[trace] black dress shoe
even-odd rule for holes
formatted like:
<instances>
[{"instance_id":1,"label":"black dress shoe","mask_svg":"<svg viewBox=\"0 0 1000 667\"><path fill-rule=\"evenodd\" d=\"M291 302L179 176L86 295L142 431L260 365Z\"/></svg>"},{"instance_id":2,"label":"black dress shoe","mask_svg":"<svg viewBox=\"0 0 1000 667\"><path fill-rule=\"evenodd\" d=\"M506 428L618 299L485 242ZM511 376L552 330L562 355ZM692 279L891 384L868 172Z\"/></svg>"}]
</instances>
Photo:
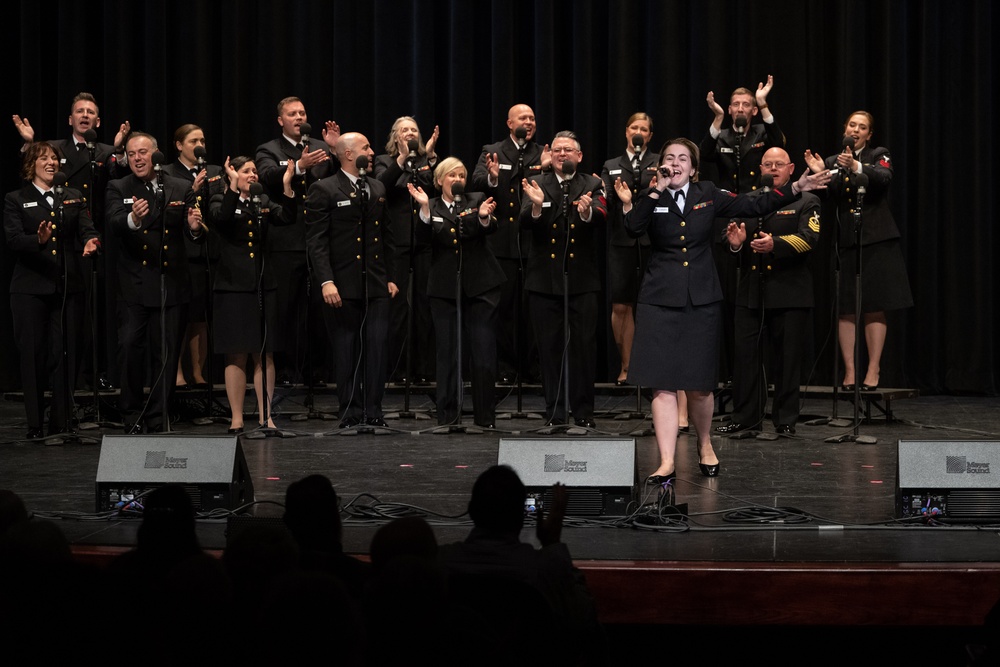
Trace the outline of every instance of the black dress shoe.
<instances>
[{"instance_id":1,"label":"black dress shoe","mask_svg":"<svg viewBox=\"0 0 1000 667\"><path fill-rule=\"evenodd\" d=\"M620 387L628 385L628 383L627 379L618 379L620 380L616 380L615 385Z\"/></svg>"},{"instance_id":2,"label":"black dress shoe","mask_svg":"<svg viewBox=\"0 0 1000 667\"><path fill-rule=\"evenodd\" d=\"M702 475L706 477L714 477L718 476L719 472L720 464L707 464L699 463L699 467Z\"/></svg>"},{"instance_id":3,"label":"black dress shoe","mask_svg":"<svg viewBox=\"0 0 1000 667\"><path fill-rule=\"evenodd\" d=\"M482 424L476 423L476 426L485 430L495 430L496 428L495 423L490 422L492 423Z\"/></svg>"},{"instance_id":4,"label":"black dress shoe","mask_svg":"<svg viewBox=\"0 0 1000 667\"><path fill-rule=\"evenodd\" d=\"M719 426L714 429L716 433L725 434L735 433L736 432L745 430L750 427L738 422L728 422L730 423Z\"/></svg>"},{"instance_id":5,"label":"black dress shoe","mask_svg":"<svg viewBox=\"0 0 1000 667\"><path fill-rule=\"evenodd\" d=\"M565 420L557 418L554 418L547 421L545 425L548 426L561 426L566 424Z\"/></svg>"},{"instance_id":6,"label":"black dress shoe","mask_svg":"<svg viewBox=\"0 0 1000 667\"><path fill-rule=\"evenodd\" d=\"M844 392L853 392L855 388L855 384L844 384L839 388Z\"/></svg>"},{"instance_id":7,"label":"black dress shoe","mask_svg":"<svg viewBox=\"0 0 1000 667\"><path fill-rule=\"evenodd\" d=\"M243 427L236 427L234 428L230 428L227 430L227 434L232 435L236 435L241 434L245 431Z\"/></svg>"},{"instance_id":8,"label":"black dress shoe","mask_svg":"<svg viewBox=\"0 0 1000 667\"><path fill-rule=\"evenodd\" d=\"M580 419L575 419L575 425L578 427L590 429L596 429L596 424L593 419L585 418Z\"/></svg>"},{"instance_id":9,"label":"black dress shoe","mask_svg":"<svg viewBox=\"0 0 1000 667\"><path fill-rule=\"evenodd\" d=\"M655 485L667 483L675 479L676 476L675 471L664 475L651 475L646 478L645 483L648 485Z\"/></svg>"},{"instance_id":10,"label":"black dress shoe","mask_svg":"<svg viewBox=\"0 0 1000 667\"><path fill-rule=\"evenodd\" d=\"M775 431L780 435L795 435L796 431L795 426L785 424L776 426Z\"/></svg>"},{"instance_id":11,"label":"black dress shoe","mask_svg":"<svg viewBox=\"0 0 1000 667\"><path fill-rule=\"evenodd\" d=\"M388 425L382 417L372 417L367 420L367 425L375 427L379 427L388 428Z\"/></svg>"},{"instance_id":12,"label":"black dress shoe","mask_svg":"<svg viewBox=\"0 0 1000 667\"><path fill-rule=\"evenodd\" d=\"M114 391L115 387L107 378L102 376L98 381L99 391Z\"/></svg>"},{"instance_id":13,"label":"black dress shoe","mask_svg":"<svg viewBox=\"0 0 1000 667\"><path fill-rule=\"evenodd\" d=\"M879 384L873 385L862 384L860 388L862 392L863 391L877 391Z\"/></svg>"},{"instance_id":14,"label":"black dress shoe","mask_svg":"<svg viewBox=\"0 0 1000 667\"><path fill-rule=\"evenodd\" d=\"M32 428L27 431L25 438L30 440L43 438L44 434L42 428Z\"/></svg>"},{"instance_id":15,"label":"black dress shoe","mask_svg":"<svg viewBox=\"0 0 1000 667\"><path fill-rule=\"evenodd\" d=\"M343 429L352 428L359 425L361 422L359 418L355 417L350 417L340 421L339 428Z\"/></svg>"},{"instance_id":16,"label":"black dress shoe","mask_svg":"<svg viewBox=\"0 0 1000 667\"><path fill-rule=\"evenodd\" d=\"M138 422L131 424L123 424L123 430L126 435L137 435L143 433L143 428L142 423Z\"/></svg>"},{"instance_id":17,"label":"black dress shoe","mask_svg":"<svg viewBox=\"0 0 1000 667\"><path fill-rule=\"evenodd\" d=\"M679 426L678 429L679 433L689 433L690 431L690 425L686 425L684 426Z\"/></svg>"}]
</instances>

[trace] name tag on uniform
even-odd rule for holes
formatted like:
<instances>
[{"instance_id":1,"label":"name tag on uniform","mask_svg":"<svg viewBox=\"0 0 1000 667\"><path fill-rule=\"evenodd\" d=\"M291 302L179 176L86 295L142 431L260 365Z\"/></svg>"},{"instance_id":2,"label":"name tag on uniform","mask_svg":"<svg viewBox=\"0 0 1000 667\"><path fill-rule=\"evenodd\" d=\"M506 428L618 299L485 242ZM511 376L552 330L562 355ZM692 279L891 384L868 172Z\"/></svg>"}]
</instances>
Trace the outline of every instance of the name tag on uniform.
<instances>
[{"instance_id":1,"label":"name tag on uniform","mask_svg":"<svg viewBox=\"0 0 1000 667\"><path fill-rule=\"evenodd\" d=\"M609 171L609 175L618 175L622 173L622 169L615 169Z\"/></svg>"},{"instance_id":2,"label":"name tag on uniform","mask_svg":"<svg viewBox=\"0 0 1000 667\"><path fill-rule=\"evenodd\" d=\"M509 164L500 163L499 165L499 169L502 170L511 170L513 165Z\"/></svg>"},{"instance_id":3,"label":"name tag on uniform","mask_svg":"<svg viewBox=\"0 0 1000 667\"><path fill-rule=\"evenodd\" d=\"M285 161L279 161L279 166L287 167L288 163L288 160L283 160Z\"/></svg>"},{"instance_id":4,"label":"name tag on uniform","mask_svg":"<svg viewBox=\"0 0 1000 667\"><path fill-rule=\"evenodd\" d=\"M719 150L720 153L735 153L734 149L725 147L720 147Z\"/></svg>"},{"instance_id":5,"label":"name tag on uniform","mask_svg":"<svg viewBox=\"0 0 1000 667\"><path fill-rule=\"evenodd\" d=\"M546 201L541 204L542 209L543 208L547 208L552 206L552 202L548 201Z\"/></svg>"},{"instance_id":6,"label":"name tag on uniform","mask_svg":"<svg viewBox=\"0 0 1000 667\"><path fill-rule=\"evenodd\" d=\"M240 215L242 214L242 210L240 208L236 208L234 212L235 215Z\"/></svg>"},{"instance_id":7,"label":"name tag on uniform","mask_svg":"<svg viewBox=\"0 0 1000 667\"><path fill-rule=\"evenodd\" d=\"M39 205L38 202L26 202L23 204L23 208L27 209L28 208L36 207Z\"/></svg>"},{"instance_id":8,"label":"name tag on uniform","mask_svg":"<svg viewBox=\"0 0 1000 667\"><path fill-rule=\"evenodd\" d=\"M130 205L134 203L135 199L133 198L124 198L123 200L123 204L125 204Z\"/></svg>"},{"instance_id":9,"label":"name tag on uniform","mask_svg":"<svg viewBox=\"0 0 1000 667\"><path fill-rule=\"evenodd\" d=\"M670 212L670 210L668 206L662 206L658 207L654 207L653 212L656 213L666 213Z\"/></svg>"},{"instance_id":10,"label":"name tag on uniform","mask_svg":"<svg viewBox=\"0 0 1000 667\"><path fill-rule=\"evenodd\" d=\"M59 160L60 162L60 164L65 164L67 163L67 159L64 157Z\"/></svg>"},{"instance_id":11,"label":"name tag on uniform","mask_svg":"<svg viewBox=\"0 0 1000 667\"><path fill-rule=\"evenodd\" d=\"M353 203L349 200L343 200L337 202L337 207L340 207L349 206Z\"/></svg>"},{"instance_id":12,"label":"name tag on uniform","mask_svg":"<svg viewBox=\"0 0 1000 667\"><path fill-rule=\"evenodd\" d=\"M432 216L430 221L439 222L444 222L444 221L443 217L439 216Z\"/></svg>"}]
</instances>

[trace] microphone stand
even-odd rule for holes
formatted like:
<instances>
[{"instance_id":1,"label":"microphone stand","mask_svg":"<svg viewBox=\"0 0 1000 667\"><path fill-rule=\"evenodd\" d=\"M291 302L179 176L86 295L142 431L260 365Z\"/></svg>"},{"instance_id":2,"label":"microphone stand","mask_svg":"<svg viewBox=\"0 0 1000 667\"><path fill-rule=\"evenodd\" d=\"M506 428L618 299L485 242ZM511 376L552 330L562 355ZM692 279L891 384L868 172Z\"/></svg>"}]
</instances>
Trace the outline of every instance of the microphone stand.
<instances>
[{"instance_id":1,"label":"microphone stand","mask_svg":"<svg viewBox=\"0 0 1000 667\"><path fill-rule=\"evenodd\" d=\"M521 229L518 223L515 230L517 266L517 274L513 328L514 342L516 383L515 381L516 411L498 414L497 419L513 419L517 418L540 419L541 415L537 413L523 412L523 352L521 342L521 333L523 317L524 282L524 270L521 243ZM524 153L526 146L526 140L518 139L518 154L516 170L511 179L511 183L515 191L515 210L519 211L523 194L521 181L524 177Z\"/></svg>"},{"instance_id":2,"label":"microphone stand","mask_svg":"<svg viewBox=\"0 0 1000 667\"><path fill-rule=\"evenodd\" d=\"M407 331L404 347L404 402L403 409L394 416L403 419L418 419L417 414L410 409L410 402L413 370L412 365L412 354L413 340L416 332L415 321L415 313L417 306L417 289L415 283L415 254L416 250L415 227L416 222L412 202L410 202L409 248L408 275L407 283L410 295L404 294L402 299L407 300ZM406 160L406 167L411 185L417 188L417 180L414 165L413 155L411 151Z\"/></svg>"},{"instance_id":3,"label":"microphone stand","mask_svg":"<svg viewBox=\"0 0 1000 667\"><path fill-rule=\"evenodd\" d=\"M461 214L457 214L457 223L458 255L456 271L456 331L457 335L456 350L457 359L456 382L457 417L455 423L433 429L431 432L435 434L451 434L456 433L481 434L483 430L477 427L470 427L463 425L464 382L462 373L463 367L463 349L462 345L463 333L463 318L462 309L463 293L462 284L463 262L463 222ZM453 191L453 202L457 213L461 205L461 195ZM476 211L477 219L476 224L478 224L478 210Z\"/></svg>"},{"instance_id":4,"label":"microphone stand","mask_svg":"<svg viewBox=\"0 0 1000 667\"><path fill-rule=\"evenodd\" d=\"M213 337L214 323L211 318L213 310L211 306L213 296L211 268L210 240L207 236L200 250L204 259L205 269L206 290L204 308L204 316L206 325L207 347L208 353L205 360L205 376L206 380L205 397L205 414L203 418L197 418L191 421L198 425L210 424L216 421L212 416L213 412L214 381L213 376ZM210 206L206 207L201 204L205 202L210 202L211 194L208 175L206 170L206 178L196 195L196 201L198 208L205 212L210 210ZM199 169L207 169L207 163L203 156L197 155L197 165ZM204 232L208 232L208 227L203 224Z\"/></svg>"},{"instance_id":5,"label":"microphone stand","mask_svg":"<svg viewBox=\"0 0 1000 667\"><path fill-rule=\"evenodd\" d=\"M863 331L861 307L862 299L862 214L863 200L868 184L868 177L864 173L852 177L856 190L856 199L852 210L855 227L854 231L855 241L855 327L854 350L855 379L853 395L853 426L852 433L825 439L824 442L832 443L853 442L860 444L877 444L877 439L873 436L859 435L860 417L860 392L861 382L857 380L860 367L860 342Z\"/></svg>"},{"instance_id":6,"label":"microphone stand","mask_svg":"<svg viewBox=\"0 0 1000 667\"><path fill-rule=\"evenodd\" d=\"M168 375L167 370L176 373L176 369L166 369L168 343L167 342L165 314L166 310L166 273L164 263L164 246L167 234L165 204L165 195L162 170L157 166L155 170L157 186L155 198L161 222L161 233L159 246L160 294L161 301L160 314L160 332L161 336L160 347L161 360L162 424L165 433L170 433L171 429L168 399L169 401ZM151 392L155 390L151 387Z\"/></svg>"},{"instance_id":7,"label":"microphone stand","mask_svg":"<svg viewBox=\"0 0 1000 667\"><path fill-rule=\"evenodd\" d=\"M563 220L564 244L562 261L563 287L563 322L564 346L561 357L561 379L563 404L566 424L547 426L537 431L542 434L566 433L572 428L569 422L570 418L569 382L570 378L568 355L571 335L569 317L569 234L570 228L569 217L570 213L569 196L570 180L559 184L562 190L561 197L561 208ZM555 420L555 412L548 417ZM556 405L559 401L559 392L557 392Z\"/></svg>"},{"instance_id":8,"label":"microphone stand","mask_svg":"<svg viewBox=\"0 0 1000 667\"><path fill-rule=\"evenodd\" d=\"M53 381L62 381L62 415L64 422L59 425L61 432L46 440L46 444L62 444L66 442L75 442L81 444L99 444L97 439L80 437L73 429L73 407L74 403L71 380L71 358L69 354L69 342L66 307L69 301L67 250L66 235L71 232L78 233L79 229L70 230L65 227L64 196L64 188L61 182L53 187L53 191L56 207L57 232L59 231L56 242L60 271L60 279L63 289L60 313L61 361L61 378ZM53 391L53 414L55 410L56 391Z\"/></svg>"},{"instance_id":9,"label":"microphone stand","mask_svg":"<svg viewBox=\"0 0 1000 667\"><path fill-rule=\"evenodd\" d=\"M98 308L98 261L96 257L91 259L90 295L90 313L92 372L91 382L94 410L94 421L93 426L88 425L89 428L102 426L99 390L100 386L99 371L97 324L99 315ZM87 199L87 208L88 214L93 221L93 201L95 190L97 164L96 159L96 144L88 139L85 144L89 153L90 195ZM84 428L83 423L79 427Z\"/></svg>"},{"instance_id":10,"label":"microphone stand","mask_svg":"<svg viewBox=\"0 0 1000 667\"><path fill-rule=\"evenodd\" d=\"M616 416L616 420L645 420L647 414L642 411L642 385L635 385L635 412L626 411ZM640 156L641 146L634 144L635 150L633 164L633 197L637 195L642 186L642 177ZM641 239L636 238L635 243L635 264L634 268L637 288L641 283L642 275L642 253ZM629 434L636 436L652 435L654 429L640 427ZM633 140L641 139L640 135L636 135ZM633 304L633 321L635 316L634 312L635 304ZM609 239L611 231L609 227L608 232Z\"/></svg>"}]
</instances>

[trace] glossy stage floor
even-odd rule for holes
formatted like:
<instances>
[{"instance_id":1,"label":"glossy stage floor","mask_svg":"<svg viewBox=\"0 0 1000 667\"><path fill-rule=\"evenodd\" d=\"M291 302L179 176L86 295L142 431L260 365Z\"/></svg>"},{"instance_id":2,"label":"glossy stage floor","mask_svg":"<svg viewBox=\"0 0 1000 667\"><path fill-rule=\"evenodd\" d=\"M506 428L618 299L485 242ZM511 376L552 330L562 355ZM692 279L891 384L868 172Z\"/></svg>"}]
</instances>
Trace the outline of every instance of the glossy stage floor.
<instances>
[{"instance_id":1,"label":"glossy stage floor","mask_svg":"<svg viewBox=\"0 0 1000 667\"><path fill-rule=\"evenodd\" d=\"M898 440L1000 440L1000 399L976 397L916 397L916 392L887 390L891 419L885 419L885 399L874 402L870 421L859 425L859 433L876 438L876 444L828 443L829 437L853 432L851 427L798 424L796 436L773 440L712 438L722 466L719 477L708 479L698 473L695 437L683 434L678 441L676 501L687 504L687 519L658 527L630 518L569 519L562 537L585 572L605 623L640 627L670 624L697 627L790 628L975 628L1000 596L1000 533L995 526L901 522L894 519ZM499 419L496 433L434 435L435 420L390 418L386 434L347 436L338 431L332 390L319 391L308 419L303 388L282 390L275 417L284 437L241 439L258 504L248 510L258 516L278 516L288 483L314 472L330 477L345 505L345 551L364 555L375 529L389 518L413 511L422 513L434 526L440 544L462 539L468 530L465 508L475 476L497 461L499 439L509 437L537 437L540 419ZM16 394L0 404L0 487L16 491L36 516L56 518L81 558L98 558L133 543L137 522L129 518L95 519L95 482L100 446L68 443L58 447L17 441L27 429ZM636 396L613 387L599 388L595 436L628 436L651 425L649 420L616 418L636 409ZM635 435L640 504L656 502L656 492L640 483L658 463L653 436ZM803 419L832 414L830 390L814 388L803 403ZM202 521L198 531L203 548L222 549L225 544L225 520ZM176 423L175 431L193 435L225 434L228 418L210 424ZM433 408L427 388L413 389L409 408L418 413ZM537 387L525 389L524 409L542 409ZM386 397L387 412L403 407L402 391L395 387ZM841 400L837 416L849 419L853 411L850 401ZM502 400L499 413L517 408L513 394ZM94 437L122 431L109 427L81 433ZM650 508L631 507L638 516ZM533 539L528 525L523 539Z\"/></svg>"}]
</instances>

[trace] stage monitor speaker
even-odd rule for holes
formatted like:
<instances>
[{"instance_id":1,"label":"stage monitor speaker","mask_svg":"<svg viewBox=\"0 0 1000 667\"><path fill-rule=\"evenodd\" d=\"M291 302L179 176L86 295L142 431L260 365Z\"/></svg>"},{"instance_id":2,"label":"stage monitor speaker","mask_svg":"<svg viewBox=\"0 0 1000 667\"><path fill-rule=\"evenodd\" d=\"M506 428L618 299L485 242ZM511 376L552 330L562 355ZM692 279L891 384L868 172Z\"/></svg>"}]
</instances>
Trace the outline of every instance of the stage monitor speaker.
<instances>
[{"instance_id":1,"label":"stage monitor speaker","mask_svg":"<svg viewBox=\"0 0 1000 667\"><path fill-rule=\"evenodd\" d=\"M123 508L139 495L169 483L181 484L191 497L195 511L203 512L222 508L232 510L252 502L254 498L253 485L238 436L157 435L105 435L102 442L96 482L96 512L112 511Z\"/></svg>"},{"instance_id":2,"label":"stage monitor speaker","mask_svg":"<svg viewBox=\"0 0 1000 667\"><path fill-rule=\"evenodd\" d=\"M1000 519L1000 442L968 440L929 440L913 441L899 440L897 455L896 508L897 518L936 517L965 522L995 522Z\"/></svg>"},{"instance_id":3,"label":"stage monitor speaker","mask_svg":"<svg viewBox=\"0 0 1000 667\"><path fill-rule=\"evenodd\" d=\"M530 496L525 506L532 510L531 501L549 502L551 498L551 486L558 482L567 486L569 501L566 514L575 516L624 515L628 512L628 506L635 498L637 473L634 438L580 438L557 437L544 439L526 438L501 438L499 444L498 463L513 468L527 488Z\"/></svg>"}]
</instances>

